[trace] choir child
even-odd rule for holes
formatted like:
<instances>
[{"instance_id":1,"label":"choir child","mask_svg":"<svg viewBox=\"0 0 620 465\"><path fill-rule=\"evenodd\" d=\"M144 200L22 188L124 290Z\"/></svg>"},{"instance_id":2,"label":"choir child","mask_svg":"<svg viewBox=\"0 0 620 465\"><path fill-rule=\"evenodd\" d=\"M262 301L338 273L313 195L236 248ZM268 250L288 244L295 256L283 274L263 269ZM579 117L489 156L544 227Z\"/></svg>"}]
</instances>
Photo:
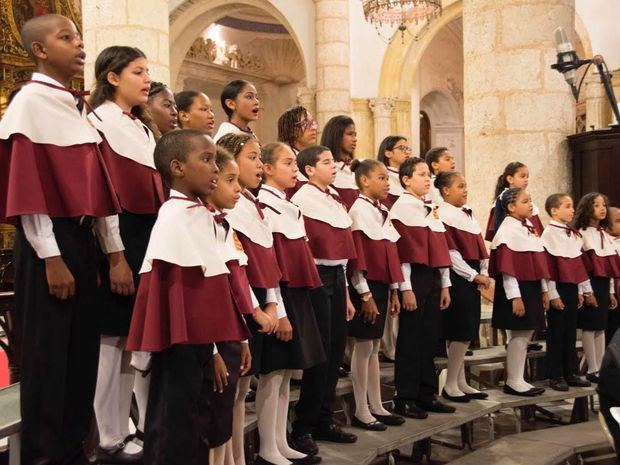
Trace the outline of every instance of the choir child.
<instances>
[{"instance_id":1,"label":"choir child","mask_svg":"<svg viewBox=\"0 0 620 465\"><path fill-rule=\"evenodd\" d=\"M398 286L403 280L396 243L400 236L388 219L388 209L380 202L387 197L389 190L389 180L386 166L380 161L369 159L364 161L354 160L351 167L361 193L349 211L356 248L357 258L349 263L348 270L355 292L351 293L351 298L357 312L349 326L349 334L354 340L351 362L351 371L356 408L351 425L374 431L382 431L386 429L386 425L397 426L404 423L404 419L387 411L382 405L379 358L379 348L384 329L386 319L396 317L401 309L398 297Z\"/></svg>"},{"instance_id":2,"label":"choir child","mask_svg":"<svg viewBox=\"0 0 620 465\"><path fill-rule=\"evenodd\" d=\"M350 168L350 165L354 158L354 154L357 143L357 134L354 121L349 117L344 115L340 115L331 118L326 124L323 130L321 140L321 145L327 147L331 151L337 167L336 176L332 184L332 186L345 203L349 209L359 194L359 190L355 182L355 180Z\"/></svg>"},{"instance_id":3,"label":"choir child","mask_svg":"<svg viewBox=\"0 0 620 465\"><path fill-rule=\"evenodd\" d=\"M533 213L533 206L530 195L526 190L519 188L508 188L498 198L494 211L497 230L491 245L489 273L495 280L492 322L494 328L506 330L508 340L506 370L507 378L503 392L514 395L531 397L544 393L544 388L535 387L524 380L524 373L528 341L535 330L542 330L545 326L545 313L549 305L546 280L550 277L543 241L529 219Z\"/></svg>"},{"instance_id":4,"label":"choir child","mask_svg":"<svg viewBox=\"0 0 620 465\"><path fill-rule=\"evenodd\" d=\"M164 84L160 82L152 82L148 95L148 101L146 106L155 126L152 128L157 139L162 135L170 131L178 128L178 113L172 90Z\"/></svg>"},{"instance_id":5,"label":"choir child","mask_svg":"<svg viewBox=\"0 0 620 465\"><path fill-rule=\"evenodd\" d=\"M434 147L427 151L424 158L429 167L431 174L431 185L429 193L432 202L437 205L441 205L444 200L440 192L435 186L435 180L440 173L447 172L455 172L455 159L447 147Z\"/></svg>"},{"instance_id":6,"label":"choir child","mask_svg":"<svg viewBox=\"0 0 620 465\"><path fill-rule=\"evenodd\" d=\"M330 186L334 180L338 169L330 150L323 146L312 146L301 151L297 156L297 165L310 181L303 185L291 199L301 209L310 246L323 286L311 291L311 297L327 360L304 371L299 400L295 408L296 416L292 429L293 448L314 456L318 450L313 438L327 441L351 443L357 441L357 436L344 431L334 423L331 407L335 394L339 368L345 349L347 333L347 321L351 319L355 311L350 301L347 288L346 269L348 261L356 256L351 227L352 223L342 200Z\"/></svg>"},{"instance_id":7,"label":"choir child","mask_svg":"<svg viewBox=\"0 0 620 465\"><path fill-rule=\"evenodd\" d=\"M99 349L98 315L94 309L97 281L97 257L93 231L94 227L110 263L118 263L123 248L118 231L116 214L120 209L108 172L98 148L100 134L86 121L85 93L71 88L72 79L83 71L85 59L84 44L74 23L64 16L50 14L38 16L26 22L21 31L21 41L37 69L14 97L0 123L0 221L17 223L14 251L15 279L15 312L22 326L20 402L21 408L21 464L28 465L47 463L88 463L82 448L91 428ZM113 266L109 277L114 286L125 288L130 286L129 276Z\"/></svg>"},{"instance_id":8,"label":"choir child","mask_svg":"<svg viewBox=\"0 0 620 465\"><path fill-rule=\"evenodd\" d=\"M265 337L261 365L261 372L256 399L260 440L260 449L257 460L284 465L286 461L302 465L310 465L321 460L320 456L309 456L290 447L287 442L287 421L289 406L290 382L292 371L307 369L325 361L325 354L314 311L310 298L310 290L320 288L322 284L308 242L300 209L286 198L285 191L296 184L298 170L295 156L291 148L283 143L272 143L262 148L263 174L264 182L261 186L258 197L270 222L276 255L282 275L280 286L282 302L286 309L286 316L281 318L278 330L272 335Z\"/></svg>"},{"instance_id":9,"label":"choir child","mask_svg":"<svg viewBox=\"0 0 620 465\"><path fill-rule=\"evenodd\" d=\"M428 166L421 158L413 157L404 161L399 170L401 184L405 190L391 208L389 217L400 235L397 245L405 282L399 286L402 293L402 306L399 318L399 328L396 347L395 374L396 391L394 400L396 412L410 418L423 419L428 416L427 412L453 413L456 409L437 400L438 381L434 363L434 356L440 332L440 312L450 305L450 284L449 268L451 263L445 228L439 218L437 207L425 199L430 189L430 174Z\"/></svg>"},{"instance_id":10,"label":"choir child","mask_svg":"<svg viewBox=\"0 0 620 465\"><path fill-rule=\"evenodd\" d=\"M573 225L583 235L584 249L587 257L590 281L594 298L590 303L586 301L578 313L578 328L582 329L582 341L588 367L586 377L591 382L598 382L598 375L605 349L606 341L610 340L617 328L618 320L617 300L615 293L614 278L620 277L620 260L613 241L606 231L610 226L610 216L608 208L609 203L607 197L600 193L592 192L583 196L577 206Z\"/></svg>"},{"instance_id":11,"label":"choir child","mask_svg":"<svg viewBox=\"0 0 620 465\"><path fill-rule=\"evenodd\" d=\"M512 188L527 189L529 182L529 168L524 164L518 161L509 163L504 169L503 173L499 176L494 193L494 204L492 205L485 234L485 240L492 241L494 235L497 230L495 223L495 207L497 200L502 193L507 189ZM543 233L543 227L539 217L539 210L537 206L532 203L533 211L529 219L539 236Z\"/></svg>"},{"instance_id":12,"label":"choir child","mask_svg":"<svg viewBox=\"0 0 620 465\"><path fill-rule=\"evenodd\" d=\"M249 125L249 124L258 120L260 105L256 88L252 83L244 80L234 80L226 85L223 89L220 97L221 105L228 118L228 121L222 122L218 129L214 139L217 142L223 136L229 133L238 134L255 135Z\"/></svg>"},{"instance_id":13,"label":"choir child","mask_svg":"<svg viewBox=\"0 0 620 465\"><path fill-rule=\"evenodd\" d=\"M485 399L488 395L469 386L465 378L464 359L470 341L475 339L479 331L481 307L480 289L489 289L490 283L488 272L488 255L479 224L467 204L468 194L466 181L461 173L453 171L443 171L438 174L434 182L436 188L443 198L443 202L439 208L438 213L446 229L452 262L450 277L452 285L450 306L442 312L443 337L446 341L448 359L447 380L442 394L444 398L458 402L467 402L471 399Z\"/></svg>"},{"instance_id":14,"label":"choir child","mask_svg":"<svg viewBox=\"0 0 620 465\"><path fill-rule=\"evenodd\" d=\"M583 256L584 243L581 233L571 226L575 212L572 199L567 193L554 193L546 199L545 208L551 219L541 236L548 256L551 279L548 284L550 307L547 313L547 347L546 351L547 369L550 387L559 391L567 391L569 386L584 387L589 386L591 382L580 379L577 375L576 348L577 316L584 296L589 306L594 304L591 287Z\"/></svg>"},{"instance_id":15,"label":"choir child","mask_svg":"<svg viewBox=\"0 0 620 465\"><path fill-rule=\"evenodd\" d=\"M139 281L139 272L146 250L151 230L164 197L161 178L156 170L153 155L156 140L148 125L151 121L145 116L143 107L147 102L151 81L146 57L138 48L114 46L102 50L95 63L95 88L89 101L94 110L89 117L90 121L100 132L103 138L100 147L122 208L119 218L120 235L125 248L124 253L119 255L119 264L103 260L100 267L101 283L97 293L97 307L101 317L101 338L98 379L94 405L99 429L99 441L98 459L120 461L141 460L141 447L131 441L128 428L134 382L140 409L140 421L143 426L148 392L148 383L142 373L135 373L130 366L131 353L124 351L131 318L135 288ZM128 276L128 286L113 286L107 276L112 268L118 268Z\"/></svg>"},{"instance_id":16,"label":"choir child","mask_svg":"<svg viewBox=\"0 0 620 465\"><path fill-rule=\"evenodd\" d=\"M400 183L399 174L399 169L403 162L411 156L412 150L409 146L406 138L398 135L386 137L379 146L377 158L380 162L384 163L387 168L389 177L389 185L390 189L387 198L382 201L389 209L404 191Z\"/></svg>"},{"instance_id":17,"label":"choir child","mask_svg":"<svg viewBox=\"0 0 620 465\"><path fill-rule=\"evenodd\" d=\"M155 165L170 190L170 196L160 209L147 248L127 343L127 350L152 352L151 380L145 429L144 463L159 465L201 464L207 461L209 452L208 434L209 404L213 384L212 377L213 342L221 341L239 341L247 339L250 335L242 315L246 308L241 290L249 289L238 283L239 274L232 274L227 263L229 258L218 247L217 230L221 216L214 215L202 200L212 193L218 181L218 169L215 163L216 146L201 130L184 129L164 134L155 147Z\"/></svg>"},{"instance_id":18,"label":"choir child","mask_svg":"<svg viewBox=\"0 0 620 465\"><path fill-rule=\"evenodd\" d=\"M177 93L174 97L178 112L178 121L181 128L187 128L200 129L213 138L215 127L215 116L210 98L205 93L190 90Z\"/></svg>"}]
</instances>

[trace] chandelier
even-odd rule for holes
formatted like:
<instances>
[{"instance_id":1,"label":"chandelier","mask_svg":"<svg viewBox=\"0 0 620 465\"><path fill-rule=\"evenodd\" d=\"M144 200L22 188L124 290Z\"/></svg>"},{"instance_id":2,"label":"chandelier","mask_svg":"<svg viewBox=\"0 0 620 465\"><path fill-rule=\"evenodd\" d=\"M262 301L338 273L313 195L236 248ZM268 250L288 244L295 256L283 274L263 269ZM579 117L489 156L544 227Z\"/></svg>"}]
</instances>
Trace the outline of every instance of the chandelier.
<instances>
[{"instance_id":1,"label":"chandelier","mask_svg":"<svg viewBox=\"0 0 620 465\"><path fill-rule=\"evenodd\" d=\"M413 23L417 24L421 21L425 21L427 25L432 19L440 16L442 12L441 0L362 0L362 6L366 20L375 26L380 35L379 29L385 25L393 26L396 25L401 34L401 39L404 43L404 34L407 29L407 25Z\"/></svg>"}]
</instances>

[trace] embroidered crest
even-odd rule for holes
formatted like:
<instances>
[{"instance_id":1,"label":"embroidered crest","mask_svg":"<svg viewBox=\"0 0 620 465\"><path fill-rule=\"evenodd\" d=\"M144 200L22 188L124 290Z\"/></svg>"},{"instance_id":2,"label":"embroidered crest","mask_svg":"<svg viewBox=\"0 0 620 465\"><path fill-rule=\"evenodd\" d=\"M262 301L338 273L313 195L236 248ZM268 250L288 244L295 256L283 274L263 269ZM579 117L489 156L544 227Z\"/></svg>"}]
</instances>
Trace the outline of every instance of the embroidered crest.
<instances>
[{"instance_id":1,"label":"embroidered crest","mask_svg":"<svg viewBox=\"0 0 620 465\"><path fill-rule=\"evenodd\" d=\"M244 252L244 250L242 244L237 235L235 231L233 231L233 241L235 245L236 250L240 252Z\"/></svg>"}]
</instances>

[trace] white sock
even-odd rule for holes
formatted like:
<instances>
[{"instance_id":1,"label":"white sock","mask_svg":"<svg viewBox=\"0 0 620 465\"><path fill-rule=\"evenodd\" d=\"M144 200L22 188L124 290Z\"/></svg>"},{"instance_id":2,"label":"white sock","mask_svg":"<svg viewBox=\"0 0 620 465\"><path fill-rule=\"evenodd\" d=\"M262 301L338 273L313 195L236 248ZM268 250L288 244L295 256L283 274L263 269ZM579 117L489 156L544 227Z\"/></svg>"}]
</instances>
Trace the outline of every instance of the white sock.
<instances>
[{"instance_id":1,"label":"white sock","mask_svg":"<svg viewBox=\"0 0 620 465\"><path fill-rule=\"evenodd\" d=\"M123 351L123 354L121 359L120 374L119 411L120 431L124 439L129 435L129 426L131 405L133 394L133 387L135 375L134 369L130 366L131 356L130 352ZM123 346L126 342L126 338L123 338ZM130 452L126 449L129 454Z\"/></svg>"},{"instance_id":2,"label":"white sock","mask_svg":"<svg viewBox=\"0 0 620 465\"><path fill-rule=\"evenodd\" d=\"M277 447L281 455L290 460L293 459L300 459L306 457L306 454L293 449L288 445L287 436L288 417L290 396L290 381L293 371L291 370L283 370L283 378L279 390L277 411L276 424L276 439Z\"/></svg>"},{"instance_id":3,"label":"white sock","mask_svg":"<svg viewBox=\"0 0 620 465\"><path fill-rule=\"evenodd\" d=\"M458 382L458 386L460 391L466 394L475 394L481 392L468 385L465 374L464 359L460 367L459 371Z\"/></svg>"},{"instance_id":4,"label":"white sock","mask_svg":"<svg viewBox=\"0 0 620 465\"><path fill-rule=\"evenodd\" d=\"M356 339L352 353L351 362L351 375L355 401L356 406L355 413L355 417L362 422L367 423L375 421L369 410L367 398L368 392L368 374L369 362L372 351L373 344L372 340L368 340Z\"/></svg>"},{"instance_id":5,"label":"white sock","mask_svg":"<svg viewBox=\"0 0 620 465\"><path fill-rule=\"evenodd\" d=\"M251 376L239 377L235 400L233 408L232 448L230 450L232 453L233 460L235 465L245 465L244 442L245 410L245 399L249 391Z\"/></svg>"},{"instance_id":6,"label":"white sock","mask_svg":"<svg viewBox=\"0 0 620 465\"><path fill-rule=\"evenodd\" d=\"M115 336L100 336L100 353L98 371L98 379L94 401L94 408L98 425L100 446L105 449L110 449L124 439L121 430L121 421L119 417L121 382L121 367L124 347L123 338Z\"/></svg>"},{"instance_id":7,"label":"white sock","mask_svg":"<svg viewBox=\"0 0 620 465\"><path fill-rule=\"evenodd\" d=\"M139 420L138 421L137 429L144 433L145 420L148 401L148 396L150 385L150 373L145 376L140 371L136 370L135 372L134 383L133 387L138 409Z\"/></svg>"},{"instance_id":8,"label":"white sock","mask_svg":"<svg viewBox=\"0 0 620 465\"><path fill-rule=\"evenodd\" d=\"M464 392L459 389L458 381L460 370L464 363L464 359L469 343L470 342L454 341L446 341L448 358L447 374L446 381L444 388L445 392L450 396L459 397L464 395Z\"/></svg>"},{"instance_id":9,"label":"white sock","mask_svg":"<svg viewBox=\"0 0 620 465\"><path fill-rule=\"evenodd\" d=\"M524 378L524 372L527 355L527 347L532 331L528 330L523 331L511 330L507 330L508 342L506 367L507 369L507 379L506 384L518 392L525 392L533 386L526 382Z\"/></svg>"},{"instance_id":10,"label":"white sock","mask_svg":"<svg viewBox=\"0 0 620 465\"><path fill-rule=\"evenodd\" d=\"M279 370L268 374L260 376L256 393L256 405L258 420L258 427L260 439L260 445L259 456L267 461L277 465L287 465L290 463L280 452L277 445L276 436L276 428L279 392L283 379L283 370Z\"/></svg>"},{"instance_id":11,"label":"white sock","mask_svg":"<svg viewBox=\"0 0 620 465\"><path fill-rule=\"evenodd\" d=\"M597 366L597 373L602 365L603 358L605 351L605 335L604 331L595 331L594 342L596 354Z\"/></svg>"},{"instance_id":12,"label":"white sock","mask_svg":"<svg viewBox=\"0 0 620 465\"><path fill-rule=\"evenodd\" d=\"M383 407L381 396L380 366L378 354L381 340L375 338L372 342L372 352L370 356L368 367L368 384L367 388L368 392L368 398L372 414L383 415L390 415L390 412Z\"/></svg>"},{"instance_id":13,"label":"white sock","mask_svg":"<svg viewBox=\"0 0 620 465\"><path fill-rule=\"evenodd\" d=\"M595 340L596 331L582 330L582 343L585 356L587 364L587 373L590 374L599 372L599 367L597 353L596 349Z\"/></svg>"}]
</instances>

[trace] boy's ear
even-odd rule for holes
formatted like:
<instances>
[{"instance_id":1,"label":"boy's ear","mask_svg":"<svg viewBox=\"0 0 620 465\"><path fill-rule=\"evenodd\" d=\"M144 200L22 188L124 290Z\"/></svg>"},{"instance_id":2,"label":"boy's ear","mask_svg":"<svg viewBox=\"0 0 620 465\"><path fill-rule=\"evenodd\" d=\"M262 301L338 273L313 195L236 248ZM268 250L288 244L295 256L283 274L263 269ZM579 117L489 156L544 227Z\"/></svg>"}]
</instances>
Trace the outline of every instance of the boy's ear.
<instances>
[{"instance_id":1,"label":"boy's ear","mask_svg":"<svg viewBox=\"0 0 620 465\"><path fill-rule=\"evenodd\" d=\"M45 59L47 58L47 54L43 43L38 41L33 41L30 46L32 53L36 58L41 59Z\"/></svg>"},{"instance_id":2,"label":"boy's ear","mask_svg":"<svg viewBox=\"0 0 620 465\"><path fill-rule=\"evenodd\" d=\"M171 177L183 177L184 175L184 165L180 160L176 159L172 159L170 162L170 169Z\"/></svg>"},{"instance_id":3,"label":"boy's ear","mask_svg":"<svg viewBox=\"0 0 620 465\"><path fill-rule=\"evenodd\" d=\"M305 173L304 174L309 178L314 175L315 171L315 167L310 165L306 165L304 168Z\"/></svg>"}]
</instances>

